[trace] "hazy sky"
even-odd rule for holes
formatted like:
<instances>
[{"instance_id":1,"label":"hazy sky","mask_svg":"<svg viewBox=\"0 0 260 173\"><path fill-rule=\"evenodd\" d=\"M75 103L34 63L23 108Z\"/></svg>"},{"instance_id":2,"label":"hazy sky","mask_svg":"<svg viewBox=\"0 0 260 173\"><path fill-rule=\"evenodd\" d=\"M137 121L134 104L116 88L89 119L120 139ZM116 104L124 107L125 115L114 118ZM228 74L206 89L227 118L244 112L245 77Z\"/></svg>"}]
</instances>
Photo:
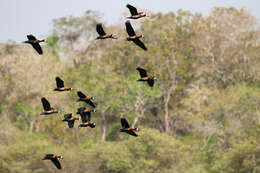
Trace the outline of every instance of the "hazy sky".
<instances>
[{"instance_id":1,"label":"hazy sky","mask_svg":"<svg viewBox=\"0 0 260 173\"><path fill-rule=\"evenodd\" d=\"M228 7L233 6L239 8L245 8L258 18L260 18L260 0L0 0L0 19L1 23L0 30L0 42L4 42L8 40L15 40L16 42L20 42L26 39L26 35L31 33L39 36L47 35L50 31L52 26L52 19L62 17L68 15L81 16L87 10L91 10L98 11L105 16L103 18L108 24L118 23L123 12L126 12L125 4L129 3L141 9L146 9L153 12L163 12L176 11L181 8L193 12L201 12L204 14L208 14L212 7L217 6Z\"/></svg>"}]
</instances>

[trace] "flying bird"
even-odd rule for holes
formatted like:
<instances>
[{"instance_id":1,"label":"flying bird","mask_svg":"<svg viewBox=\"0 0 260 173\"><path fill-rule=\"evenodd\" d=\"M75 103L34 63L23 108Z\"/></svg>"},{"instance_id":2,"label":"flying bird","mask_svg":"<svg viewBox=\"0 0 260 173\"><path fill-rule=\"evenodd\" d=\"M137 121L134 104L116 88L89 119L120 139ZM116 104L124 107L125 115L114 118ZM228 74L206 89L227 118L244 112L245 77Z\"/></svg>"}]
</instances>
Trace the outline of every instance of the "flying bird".
<instances>
[{"instance_id":1,"label":"flying bird","mask_svg":"<svg viewBox=\"0 0 260 173\"><path fill-rule=\"evenodd\" d=\"M56 77L56 86L58 87L53 90L55 91L59 91L60 92L65 91L69 91L73 89L74 88L65 88L64 86L64 82L60 77Z\"/></svg>"},{"instance_id":2,"label":"flying bird","mask_svg":"<svg viewBox=\"0 0 260 173\"><path fill-rule=\"evenodd\" d=\"M86 103L95 108L97 106L91 101L94 100L94 97L91 97L87 96L80 91L78 91L77 94L79 98L77 101L80 102L78 101L82 101Z\"/></svg>"},{"instance_id":3,"label":"flying bird","mask_svg":"<svg viewBox=\"0 0 260 173\"><path fill-rule=\"evenodd\" d=\"M58 168L56 169L62 169L61 165L59 161L59 159L63 159L63 156L60 155L60 156L52 154L46 154L44 158L41 160L51 160L53 164Z\"/></svg>"},{"instance_id":4,"label":"flying bird","mask_svg":"<svg viewBox=\"0 0 260 173\"><path fill-rule=\"evenodd\" d=\"M120 132L124 132L136 137L139 136L134 132L139 130L137 129L139 128L134 128L130 127L126 119L125 118L121 118L121 123L122 129L120 129Z\"/></svg>"},{"instance_id":5,"label":"flying bird","mask_svg":"<svg viewBox=\"0 0 260 173\"><path fill-rule=\"evenodd\" d=\"M82 107L78 108L76 115L77 114L81 114L81 112L88 113L86 114L91 114L91 112L96 112L96 110L94 109L89 109L85 107ZM86 122L86 121L85 120L85 122Z\"/></svg>"},{"instance_id":6,"label":"flying bird","mask_svg":"<svg viewBox=\"0 0 260 173\"><path fill-rule=\"evenodd\" d=\"M131 19L138 19L144 17L146 17L146 14L143 12L138 12L136 8L136 7L133 6L129 4L126 5L126 6L129 10L131 14L131 16L126 18Z\"/></svg>"},{"instance_id":7,"label":"flying bird","mask_svg":"<svg viewBox=\"0 0 260 173\"><path fill-rule=\"evenodd\" d=\"M45 42L45 40L40 40L36 39L36 37L32 35L27 35L28 40L23 42L26 43L33 45L32 46L40 55L43 54L42 48L41 47L39 43L41 42Z\"/></svg>"},{"instance_id":8,"label":"flying bird","mask_svg":"<svg viewBox=\"0 0 260 173\"><path fill-rule=\"evenodd\" d=\"M91 112L95 112L95 110L86 109L85 107L80 107L82 108L78 108L78 110L77 114L80 114L82 122L83 123L78 126L81 127L86 127L90 126L91 128L95 128L96 124L92 122L91 121Z\"/></svg>"},{"instance_id":9,"label":"flying bird","mask_svg":"<svg viewBox=\"0 0 260 173\"><path fill-rule=\"evenodd\" d=\"M69 128L73 128L74 126L74 124L75 120L79 120L79 118L74 117L73 118L72 113L69 113L64 115L64 119L61 121L68 122L68 126Z\"/></svg>"},{"instance_id":10,"label":"flying bird","mask_svg":"<svg viewBox=\"0 0 260 173\"><path fill-rule=\"evenodd\" d=\"M147 49L143 42L139 39L140 37L141 39L142 35L136 35L135 31L134 30L131 25L130 21L128 21L130 20L126 21L125 26L126 24L126 30L129 36L128 38L127 36L127 41L132 41L138 46L144 50L146 51Z\"/></svg>"},{"instance_id":11,"label":"flying bird","mask_svg":"<svg viewBox=\"0 0 260 173\"><path fill-rule=\"evenodd\" d=\"M149 76L147 75L147 71L144 69L139 67L135 69L138 70L141 78L136 81L140 81L147 82L150 87L153 87L154 83L154 80L156 80L156 77L154 76Z\"/></svg>"},{"instance_id":12,"label":"flying bird","mask_svg":"<svg viewBox=\"0 0 260 173\"><path fill-rule=\"evenodd\" d=\"M51 106L48 100L44 97L42 97L41 100L44 110L45 111L40 114L43 115L47 115L55 113L58 113L58 111L51 107Z\"/></svg>"},{"instance_id":13,"label":"flying bird","mask_svg":"<svg viewBox=\"0 0 260 173\"><path fill-rule=\"evenodd\" d=\"M112 35L114 34L106 34L106 33L103 28L102 25L103 24L97 24L96 26L96 30L99 35L96 39L108 39L106 38L118 39Z\"/></svg>"}]
</instances>

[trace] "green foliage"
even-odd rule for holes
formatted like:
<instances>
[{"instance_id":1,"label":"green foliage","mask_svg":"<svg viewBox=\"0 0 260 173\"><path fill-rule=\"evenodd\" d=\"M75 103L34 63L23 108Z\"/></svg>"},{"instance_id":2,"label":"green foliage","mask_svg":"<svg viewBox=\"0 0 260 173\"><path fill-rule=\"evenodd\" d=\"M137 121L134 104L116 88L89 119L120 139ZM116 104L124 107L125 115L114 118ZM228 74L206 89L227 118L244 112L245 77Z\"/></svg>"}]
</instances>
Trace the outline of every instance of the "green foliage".
<instances>
[{"instance_id":1,"label":"green foliage","mask_svg":"<svg viewBox=\"0 0 260 173\"><path fill-rule=\"evenodd\" d=\"M72 173L94 172L147 173L176 172L191 173L259 172L260 118L259 58L260 51L256 21L249 13L242 9L228 8L214 8L208 16L180 10L176 13L170 12L166 14L159 13L151 15L149 19L140 20L140 25L134 26L137 33L145 36L141 38L148 47L148 51L143 51L130 42L124 41L126 34L123 27L115 26L106 26L124 39L112 40L93 41L96 35L95 26L100 20L98 12L88 11L81 17L69 16L54 20L53 33L47 37L46 52L40 57L23 47L4 44L1 48L0 76L1 92L0 112L2 120L0 127L0 172L57 172L52 162L40 160L46 153L62 154L65 159L61 161L63 168L63 172ZM75 121L75 128L69 129L62 119L64 114L71 112L75 117L77 109L82 106L91 108L87 104L77 102L77 91L81 91L87 95L95 97L96 111L92 113L91 120L97 124L96 128L78 128L80 121ZM141 129L137 138L118 131L121 127L120 118L126 117L130 124ZM136 68L144 67L149 74L157 77L154 88L149 87L146 83L137 81L140 77ZM46 97L54 108L59 110L58 114L47 116L39 116L42 109L40 97ZM53 91L56 76L60 76L65 82L65 86L76 90L60 93Z\"/></svg>"},{"instance_id":2,"label":"green foliage","mask_svg":"<svg viewBox=\"0 0 260 173\"><path fill-rule=\"evenodd\" d=\"M58 56L58 52L60 51L59 41L59 37L56 35L52 35L50 36L45 40L47 40L46 45L46 47L50 48L52 52L55 56Z\"/></svg>"},{"instance_id":3,"label":"green foliage","mask_svg":"<svg viewBox=\"0 0 260 173\"><path fill-rule=\"evenodd\" d=\"M32 118L33 114L33 110L30 106L26 105L23 103L18 103L14 105L13 110L13 111L11 119L19 128L23 128L23 129L27 126L28 126Z\"/></svg>"}]
</instances>

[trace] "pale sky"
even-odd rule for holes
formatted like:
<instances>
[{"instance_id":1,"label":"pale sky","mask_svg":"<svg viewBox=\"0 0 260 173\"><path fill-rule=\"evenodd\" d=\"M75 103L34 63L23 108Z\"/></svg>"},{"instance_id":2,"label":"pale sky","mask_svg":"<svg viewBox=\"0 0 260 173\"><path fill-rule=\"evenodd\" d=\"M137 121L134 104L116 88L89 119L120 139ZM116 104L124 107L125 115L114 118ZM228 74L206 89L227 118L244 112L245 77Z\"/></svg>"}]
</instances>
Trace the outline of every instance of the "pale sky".
<instances>
[{"instance_id":1,"label":"pale sky","mask_svg":"<svg viewBox=\"0 0 260 173\"><path fill-rule=\"evenodd\" d=\"M83 15L85 11L89 10L98 11L103 15L103 20L107 22L105 23L112 24L121 22L124 23L124 21L120 21L122 13L126 12L125 4L129 3L141 9L146 9L152 12L161 12L165 13L171 11L175 12L179 9L189 10L192 12L200 12L206 15L209 13L212 8L216 6L227 7L245 8L258 18L260 18L260 0L0 0L0 19L1 23L0 30L0 42L5 42L8 40L13 40L17 42L21 42L26 39L26 34L33 34L38 37L48 35L52 27L52 19L69 15L78 16Z\"/></svg>"}]
</instances>

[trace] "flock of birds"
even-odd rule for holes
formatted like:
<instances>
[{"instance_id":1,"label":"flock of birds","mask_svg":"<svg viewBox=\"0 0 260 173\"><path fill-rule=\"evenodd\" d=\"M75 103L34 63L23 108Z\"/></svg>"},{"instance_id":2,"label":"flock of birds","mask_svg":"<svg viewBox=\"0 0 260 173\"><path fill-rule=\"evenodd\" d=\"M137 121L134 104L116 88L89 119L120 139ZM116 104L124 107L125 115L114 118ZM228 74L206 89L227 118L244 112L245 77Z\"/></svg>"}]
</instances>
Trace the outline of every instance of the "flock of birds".
<instances>
[{"instance_id":1,"label":"flock of birds","mask_svg":"<svg viewBox=\"0 0 260 173\"><path fill-rule=\"evenodd\" d=\"M95 109L91 109L84 107L79 107L76 114L79 114L82 122L78 127L86 127L95 128L96 124L93 122L91 122L91 113L96 111ZM143 42L139 39L143 36L141 35L137 35L134 30L129 20L127 20L125 23L127 33L128 33L129 37L127 37L127 41L131 41L144 50L147 51L147 49ZM135 69L139 71L140 77L137 81L147 82L150 87L154 87L154 81L157 79L153 76L148 76L147 71L140 67ZM121 118L121 127L120 131L136 137L139 136L134 132L138 131L138 128L130 127L129 123L125 118ZM43 54L42 47L41 49L40 43L46 40L38 40L35 36L31 35L27 35L28 40L23 42L30 44L40 55ZM76 91L79 98L76 102L84 102L93 108L96 108L96 104L94 102L94 97L86 96L82 91ZM43 106L44 112L41 113L41 115L48 115L58 113L56 109L52 107L48 100L44 97L42 97L41 100ZM99 36L95 39L107 39L109 38L114 39L118 39L112 35L114 34L107 34L104 30L101 23L96 25L96 30ZM62 169L59 159L64 158L60 155L50 154L46 154L42 160L51 160L54 165L59 169ZM131 15L128 19L138 19L146 16L145 12L138 12L134 6L127 4L126 7L130 10ZM54 91L61 92L70 91L74 88L68 88L64 86L64 81L60 77L56 77L56 84L57 88L54 89ZM72 116L72 112L64 115L63 122L67 122L69 128L74 128L74 122L80 118Z\"/></svg>"}]
</instances>

